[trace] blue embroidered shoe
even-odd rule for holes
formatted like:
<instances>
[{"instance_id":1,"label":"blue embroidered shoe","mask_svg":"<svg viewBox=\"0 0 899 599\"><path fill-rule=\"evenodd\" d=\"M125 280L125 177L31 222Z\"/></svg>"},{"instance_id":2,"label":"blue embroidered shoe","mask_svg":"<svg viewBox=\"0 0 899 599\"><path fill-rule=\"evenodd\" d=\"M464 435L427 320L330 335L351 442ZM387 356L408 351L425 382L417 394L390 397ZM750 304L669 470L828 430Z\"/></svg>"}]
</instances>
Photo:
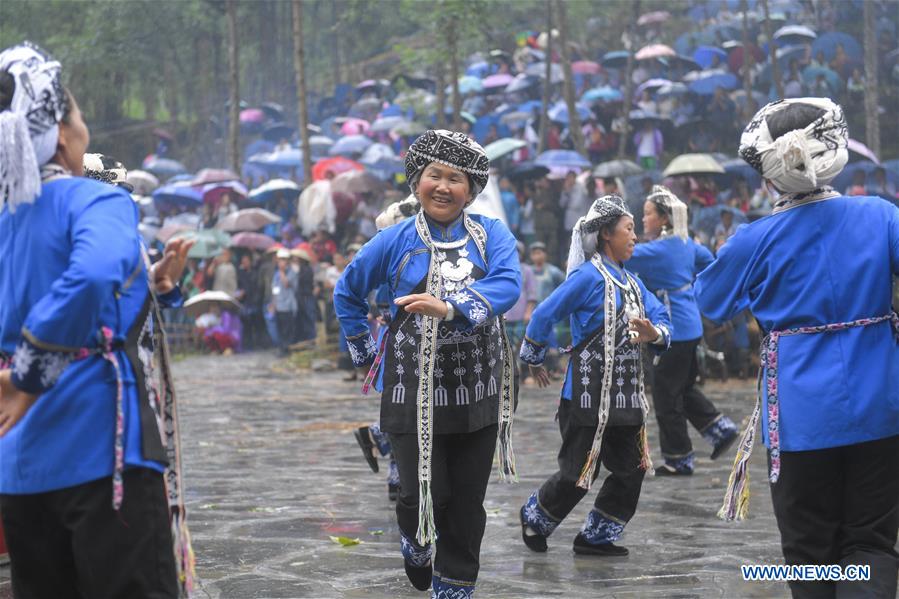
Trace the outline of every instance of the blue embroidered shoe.
<instances>
[{"instance_id":1,"label":"blue embroidered shoe","mask_svg":"<svg viewBox=\"0 0 899 599\"><path fill-rule=\"evenodd\" d=\"M626 548L614 545L614 541L619 540L625 525L604 516L594 508L588 515L582 530L575 538L573 548L574 552L578 554L606 556L626 556L629 552Z\"/></svg>"},{"instance_id":2,"label":"blue embroidered shoe","mask_svg":"<svg viewBox=\"0 0 899 599\"><path fill-rule=\"evenodd\" d=\"M404 559L404 566L407 577L413 586L418 590L422 591L427 590L431 587L433 570L431 559L432 553L430 545L422 547L415 540L410 538L401 531L401 549Z\"/></svg>"},{"instance_id":3,"label":"blue embroidered shoe","mask_svg":"<svg viewBox=\"0 0 899 599\"><path fill-rule=\"evenodd\" d=\"M693 474L694 470L694 455L692 453L682 458L672 459L666 458L663 466L655 469L655 476L688 476Z\"/></svg>"},{"instance_id":4,"label":"blue embroidered shoe","mask_svg":"<svg viewBox=\"0 0 899 599\"><path fill-rule=\"evenodd\" d=\"M379 466L376 458L374 454L374 444L372 440L369 427L361 427L354 431L354 435L362 451L364 457L371 470L375 473L379 472Z\"/></svg>"},{"instance_id":5,"label":"blue embroidered shoe","mask_svg":"<svg viewBox=\"0 0 899 599\"><path fill-rule=\"evenodd\" d=\"M551 518L540 506L538 500L538 492L535 491L521 508L520 513L520 521L522 528L522 537L525 544L528 548L536 552L545 552L547 548L546 540L560 523Z\"/></svg>"},{"instance_id":6,"label":"blue embroidered shoe","mask_svg":"<svg viewBox=\"0 0 899 599\"><path fill-rule=\"evenodd\" d=\"M608 542L594 545L586 541L582 533L579 533L574 539L573 549L576 554L583 555L591 555L613 557L621 557L629 555L629 550L623 546L618 546L611 542Z\"/></svg>"},{"instance_id":7,"label":"blue embroidered shoe","mask_svg":"<svg viewBox=\"0 0 899 599\"><path fill-rule=\"evenodd\" d=\"M727 417L722 415L719 419L709 426L706 431L703 431L702 436L714 447L710 457L714 461L728 450L736 441L739 435L739 432L734 422Z\"/></svg>"},{"instance_id":8,"label":"blue embroidered shoe","mask_svg":"<svg viewBox=\"0 0 899 599\"><path fill-rule=\"evenodd\" d=\"M435 575L432 582L432 599L473 599L475 586L472 584L460 584L456 581L451 582L439 576Z\"/></svg>"},{"instance_id":9,"label":"blue embroidered shoe","mask_svg":"<svg viewBox=\"0 0 899 599\"><path fill-rule=\"evenodd\" d=\"M547 541L547 537L532 531L532 534L528 534L529 527L525 517L525 505L520 510L520 520L522 531L522 537L523 541L528 548L535 552L546 552L548 548Z\"/></svg>"}]
</instances>

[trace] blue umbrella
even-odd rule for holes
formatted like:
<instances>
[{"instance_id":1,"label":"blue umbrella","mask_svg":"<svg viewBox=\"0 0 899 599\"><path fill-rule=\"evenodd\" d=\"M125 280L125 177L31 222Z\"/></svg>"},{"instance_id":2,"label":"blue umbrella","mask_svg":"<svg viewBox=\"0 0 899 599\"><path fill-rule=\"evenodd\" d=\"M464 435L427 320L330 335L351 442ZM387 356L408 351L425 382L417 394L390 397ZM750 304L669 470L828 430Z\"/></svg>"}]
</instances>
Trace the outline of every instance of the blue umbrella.
<instances>
[{"instance_id":1,"label":"blue umbrella","mask_svg":"<svg viewBox=\"0 0 899 599\"><path fill-rule=\"evenodd\" d=\"M712 95L718 87L724 88L726 90L733 90L739 86L739 81L736 76L730 73L717 73L691 82L688 87L689 91L699 95Z\"/></svg>"},{"instance_id":2,"label":"blue umbrella","mask_svg":"<svg viewBox=\"0 0 899 599\"><path fill-rule=\"evenodd\" d=\"M387 156L373 160L361 159L360 163L364 165L367 171L371 172L375 176L383 181L387 181L397 174L403 173L405 169L403 159L396 157L385 157Z\"/></svg>"},{"instance_id":3,"label":"blue umbrella","mask_svg":"<svg viewBox=\"0 0 899 599\"><path fill-rule=\"evenodd\" d=\"M703 69L707 69L711 67L715 56L717 56L720 63L726 63L728 58L727 52L720 48L712 46L699 46L692 54L693 60L700 65Z\"/></svg>"},{"instance_id":4,"label":"blue umbrella","mask_svg":"<svg viewBox=\"0 0 899 599\"><path fill-rule=\"evenodd\" d=\"M405 111L401 107L394 104L391 104L386 107L382 109L378 116L382 118L385 117L401 116L405 116Z\"/></svg>"},{"instance_id":5,"label":"blue umbrella","mask_svg":"<svg viewBox=\"0 0 899 599\"><path fill-rule=\"evenodd\" d=\"M475 77L481 79L488 75L490 70L490 64L484 61L480 61L472 64L468 66L465 72L465 75Z\"/></svg>"},{"instance_id":6,"label":"blue umbrella","mask_svg":"<svg viewBox=\"0 0 899 599\"><path fill-rule=\"evenodd\" d=\"M548 168L572 168L576 169L583 168L590 168L591 162L576 152L571 150L549 150L540 154L535 161L536 165L544 166Z\"/></svg>"},{"instance_id":7,"label":"blue umbrella","mask_svg":"<svg viewBox=\"0 0 899 599\"><path fill-rule=\"evenodd\" d=\"M522 91L532 88L538 85L541 81L539 77L522 74L518 74L515 78L505 89L505 93L510 93Z\"/></svg>"},{"instance_id":8,"label":"blue umbrella","mask_svg":"<svg viewBox=\"0 0 899 599\"><path fill-rule=\"evenodd\" d=\"M250 157L248 161L250 164L264 168L270 171L281 171L302 167L302 150L293 148L285 150L264 154L258 154Z\"/></svg>"},{"instance_id":9,"label":"blue umbrella","mask_svg":"<svg viewBox=\"0 0 899 599\"><path fill-rule=\"evenodd\" d=\"M143 169L158 175L173 175L187 172L187 170L181 163L171 159L157 157L155 154L151 154L144 161L142 165Z\"/></svg>"},{"instance_id":10,"label":"blue umbrella","mask_svg":"<svg viewBox=\"0 0 899 599\"><path fill-rule=\"evenodd\" d=\"M299 197L301 190L299 186L291 180L281 179L272 179L250 191L247 200L252 203L260 205L268 202L274 199L279 195L288 201L292 201Z\"/></svg>"},{"instance_id":11,"label":"blue umbrella","mask_svg":"<svg viewBox=\"0 0 899 599\"><path fill-rule=\"evenodd\" d=\"M333 156L339 155L350 156L362 153L373 143L371 139L363 135L351 135L342 138L335 143L329 150L329 154Z\"/></svg>"},{"instance_id":12,"label":"blue umbrella","mask_svg":"<svg viewBox=\"0 0 899 599\"><path fill-rule=\"evenodd\" d=\"M542 109L542 101L538 100L529 100L531 101L524 102L518 105L515 109L516 112L525 112L532 113L535 109L539 111Z\"/></svg>"},{"instance_id":13,"label":"blue umbrella","mask_svg":"<svg viewBox=\"0 0 899 599\"><path fill-rule=\"evenodd\" d=\"M610 68L622 68L626 65L629 54L627 51L614 51L605 53L600 61L602 66Z\"/></svg>"},{"instance_id":14,"label":"blue umbrella","mask_svg":"<svg viewBox=\"0 0 899 599\"><path fill-rule=\"evenodd\" d=\"M185 182L189 182L194 179L195 175L190 173L182 173L172 177L168 179L167 183L169 184Z\"/></svg>"},{"instance_id":15,"label":"blue umbrella","mask_svg":"<svg viewBox=\"0 0 899 599\"><path fill-rule=\"evenodd\" d=\"M482 82L480 78L466 75L458 79L459 94L477 93L482 91L483 87ZM451 94L453 85L448 85L446 88L446 93Z\"/></svg>"},{"instance_id":16,"label":"blue umbrella","mask_svg":"<svg viewBox=\"0 0 899 599\"><path fill-rule=\"evenodd\" d=\"M839 92L842 88L842 80L836 72L829 68L825 67L809 66L802 71L802 77L806 84L810 86L816 81L819 76L823 76L829 85L832 92Z\"/></svg>"},{"instance_id":17,"label":"blue umbrella","mask_svg":"<svg viewBox=\"0 0 899 599\"><path fill-rule=\"evenodd\" d=\"M582 95L581 100L588 103L621 101L623 98L623 93L619 90L606 85L588 90Z\"/></svg>"},{"instance_id":18,"label":"blue umbrella","mask_svg":"<svg viewBox=\"0 0 899 599\"><path fill-rule=\"evenodd\" d=\"M756 189L761 186L761 175L753 168L741 158L732 158L721 163L726 173L713 176L718 185L722 189L731 187L738 176L742 177L748 183L750 190Z\"/></svg>"},{"instance_id":19,"label":"blue umbrella","mask_svg":"<svg viewBox=\"0 0 899 599\"><path fill-rule=\"evenodd\" d=\"M153 192L152 196L154 203L159 210L165 210L173 208L180 209L200 207L203 203L203 199L201 191L189 185L179 184L168 184L159 188Z\"/></svg>"},{"instance_id":20,"label":"blue umbrella","mask_svg":"<svg viewBox=\"0 0 899 599\"><path fill-rule=\"evenodd\" d=\"M869 160L861 160L855 162L849 163L833 180L829 185L841 193L851 186L855 172L860 171L869 176L879 167L884 168L888 182L899 187L899 172L893 169L886 163L879 165ZM868 178L867 183L873 182L873 178Z\"/></svg>"},{"instance_id":21,"label":"blue umbrella","mask_svg":"<svg viewBox=\"0 0 899 599\"><path fill-rule=\"evenodd\" d=\"M567 103L561 101L550 107L548 114L550 120L560 123L567 124L570 122L570 118ZM591 110L585 105L581 103L577 103L575 108L581 121L583 121L593 116Z\"/></svg>"},{"instance_id":22,"label":"blue umbrella","mask_svg":"<svg viewBox=\"0 0 899 599\"><path fill-rule=\"evenodd\" d=\"M819 51L823 53L826 60L832 60L836 53L837 46L841 45L849 58L855 60L862 60L862 47L856 39L847 33L839 32L830 32L822 35L815 40L811 47L812 57L816 56Z\"/></svg>"}]
</instances>

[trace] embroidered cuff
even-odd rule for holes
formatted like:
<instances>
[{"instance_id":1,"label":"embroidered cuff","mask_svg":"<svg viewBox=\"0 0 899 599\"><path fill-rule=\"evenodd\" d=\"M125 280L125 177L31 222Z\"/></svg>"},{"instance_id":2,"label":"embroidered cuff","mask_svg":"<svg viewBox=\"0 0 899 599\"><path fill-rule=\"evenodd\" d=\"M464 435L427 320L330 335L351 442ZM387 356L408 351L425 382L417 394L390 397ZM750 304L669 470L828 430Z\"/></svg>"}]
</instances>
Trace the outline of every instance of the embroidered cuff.
<instances>
[{"instance_id":1,"label":"embroidered cuff","mask_svg":"<svg viewBox=\"0 0 899 599\"><path fill-rule=\"evenodd\" d=\"M539 344L526 337L523 340L519 355L520 359L526 363L535 366L540 365L544 362L547 349L547 344Z\"/></svg>"},{"instance_id":2,"label":"embroidered cuff","mask_svg":"<svg viewBox=\"0 0 899 599\"><path fill-rule=\"evenodd\" d=\"M164 294L156 295L161 308L177 308L182 306L183 302L183 297L181 292L180 285L175 285L170 291Z\"/></svg>"},{"instance_id":3,"label":"embroidered cuff","mask_svg":"<svg viewBox=\"0 0 899 599\"><path fill-rule=\"evenodd\" d=\"M454 306L457 319L460 316L464 317L472 327L482 324L491 317L491 311L488 305L478 296L470 290L463 290L452 294L444 299L449 302Z\"/></svg>"},{"instance_id":4,"label":"embroidered cuff","mask_svg":"<svg viewBox=\"0 0 899 599\"><path fill-rule=\"evenodd\" d=\"M23 339L18 346L12 358L12 368L11 381L14 386L22 391L33 394L41 394L54 386L75 355L67 352L59 352L44 350L39 348L27 340Z\"/></svg>"},{"instance_id":5,"label":"embroidered cuff","mask_svg":"<svg viewBox=\"0 0 899 599\"><path fill-rule=\"evenodd\" d=\"M663 325L655 325L654 327L659 334L658 338L650 344L656 352L662 352L669 349L671 340L668 328Z\"/></svg>"},{"instance_id":6,"label":"embroidered cuff","mask_svg":"<svg viewBox=\"0 0 899 599\"><path fill-rule=\"evenodd\" d=\"M371 365L373 362L377 353L377 343L368 331L359 335L346 338L348 351L355 367L361 367Z\"/></svg>"}]
</instances>

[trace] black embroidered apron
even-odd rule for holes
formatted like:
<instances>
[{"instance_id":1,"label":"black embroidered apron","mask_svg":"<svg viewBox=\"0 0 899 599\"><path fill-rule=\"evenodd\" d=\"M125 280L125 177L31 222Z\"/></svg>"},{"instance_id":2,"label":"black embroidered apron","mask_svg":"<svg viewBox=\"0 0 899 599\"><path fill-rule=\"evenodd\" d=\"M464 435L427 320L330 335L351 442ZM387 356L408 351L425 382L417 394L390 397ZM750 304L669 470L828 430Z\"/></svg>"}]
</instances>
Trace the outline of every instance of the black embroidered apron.
<instances>
[{"instance_id":1,"label":"black embroidered apron","mask_svg":"<svg viewBox=\"0 0 899 599\"><path fill-rule=\"evenodd\" d=\"M498 411L502 380L503 336L496 317L469 330L460 330L441 322L438 328L437 354L434 372L434 434L461 433L473 432L498 422ZM407 312L401 306L389 326L389 338L386 345L381 406L381 430L392 433L415 433L417 429L417 416L416 409L419 369L419 341L421 337L421 316ZM457 262L459 249L445 250L449 262ZM470 276L475 280L485 277L485 273L475 266ZM424 293L427 279L423 279L411 293Z\"/></svg>"}]
</instances>

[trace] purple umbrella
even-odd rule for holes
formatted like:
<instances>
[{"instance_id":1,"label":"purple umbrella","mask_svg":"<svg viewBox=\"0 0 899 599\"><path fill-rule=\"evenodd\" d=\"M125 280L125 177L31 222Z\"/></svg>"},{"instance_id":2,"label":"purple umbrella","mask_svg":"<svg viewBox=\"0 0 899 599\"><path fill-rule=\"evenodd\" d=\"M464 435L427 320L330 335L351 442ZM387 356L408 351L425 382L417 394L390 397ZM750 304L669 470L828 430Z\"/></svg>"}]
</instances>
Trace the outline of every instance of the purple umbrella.
<instances>
[{"instance_id":1,"label":"purple umbrella","mask_svg":"<svg viewBox=\"0 0 899 599\"><path fill-rule=\"evenodd\" d=\"M514 79L512 75L505 73L498 73L487 77L482 80L482 84L483 88L495 88L508 86Z\"/></svg>"}]
</instances>

